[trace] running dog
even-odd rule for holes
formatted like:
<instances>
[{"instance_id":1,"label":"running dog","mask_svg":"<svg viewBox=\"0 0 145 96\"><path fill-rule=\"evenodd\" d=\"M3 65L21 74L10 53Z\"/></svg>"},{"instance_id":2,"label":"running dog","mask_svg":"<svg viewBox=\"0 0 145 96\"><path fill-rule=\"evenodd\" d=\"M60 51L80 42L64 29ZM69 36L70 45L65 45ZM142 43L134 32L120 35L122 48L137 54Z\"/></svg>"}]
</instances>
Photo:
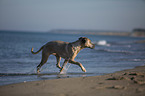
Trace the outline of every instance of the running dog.
<instances>
[{"instance_id":1,"label":"running dog","mask_svg":"<svg viewBox=\"0 0 145 96\"><path fill-rule=\"evenodd\" d=\"M93 49L95 46L95 44L91 43L91 40L85 37L81 37L76 41L71 43L67 42L59 41L52 41L47 43L43 46L36 52L33 51L33 47L31 50L32 55L33 54L37 54L38 53L42 50L42 58L40 63L37 67L37 73L41 72L40 71L40 69L47 61L49 56L51 55L55 55L57 60L57 64L56 65L60 70L61 73L64 69L64 68L68 62L74 64L75 64L81 67L82 71L86 72L86 70L82 64L78 62L74 61L75 58L80 51L81 50L85 48L89 48ZM63 64L61 68L60 63L61 57L65 59Z\"/></svg>"}]
</instances>

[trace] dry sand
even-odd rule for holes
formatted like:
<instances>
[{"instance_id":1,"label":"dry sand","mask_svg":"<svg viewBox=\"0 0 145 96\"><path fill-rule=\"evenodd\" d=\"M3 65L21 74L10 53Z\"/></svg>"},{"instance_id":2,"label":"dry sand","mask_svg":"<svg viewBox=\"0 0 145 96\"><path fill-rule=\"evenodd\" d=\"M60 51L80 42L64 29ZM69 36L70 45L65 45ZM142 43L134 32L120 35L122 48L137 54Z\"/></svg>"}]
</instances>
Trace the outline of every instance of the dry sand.
<instances>
[{"instance_id":1,"label":"dry sand","mask_svg":"<svg viewBox=\"0 0 145 96\"><path fill-rule=\"evenodd\" d=\"M16 84L7 85L3 86L0 86L0 96L145 96L145 66L140 66L142 67L137 67L133 69L126 70L114 73L101 76L84 77L76 78L57 79L53 80L45 80L39 81L27 82Z\"/></svg>"}]
</instances>

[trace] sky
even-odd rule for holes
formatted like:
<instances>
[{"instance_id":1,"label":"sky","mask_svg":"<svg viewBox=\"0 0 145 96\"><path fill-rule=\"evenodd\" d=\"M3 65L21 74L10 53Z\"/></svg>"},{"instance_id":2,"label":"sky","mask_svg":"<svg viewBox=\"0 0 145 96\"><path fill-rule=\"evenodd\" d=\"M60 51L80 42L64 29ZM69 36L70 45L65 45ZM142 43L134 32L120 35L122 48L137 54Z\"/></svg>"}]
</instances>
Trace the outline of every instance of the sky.
<instances>
[{"instance_id":1,"label":"sky","mask_svg":"<svg viewBox=\"0 0 145 96\"><path fill-rule=\"evenodd\" d=\"M46 32L50 30L57 29L62 29L91 30L104 30L127 31L131 31L135 28L144 28L145 30L145 0L0 0L0 30L6 30L27 31L37 31Z\"/></svg>"}]
</instances>

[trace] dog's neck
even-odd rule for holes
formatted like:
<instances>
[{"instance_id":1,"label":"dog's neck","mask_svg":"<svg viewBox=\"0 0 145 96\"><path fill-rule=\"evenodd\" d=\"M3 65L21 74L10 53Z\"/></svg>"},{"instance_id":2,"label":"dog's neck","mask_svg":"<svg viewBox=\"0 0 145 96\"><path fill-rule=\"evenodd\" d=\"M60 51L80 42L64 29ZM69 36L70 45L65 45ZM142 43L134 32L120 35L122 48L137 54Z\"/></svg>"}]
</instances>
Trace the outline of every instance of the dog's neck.
<instances>
[{"instance_id":1,"label":"dog's neck","mask_svg":"<svg viewBox=\"0 0 145 96\"><path fill-rule=\"evenodd\" d=\"M74 51L76 51L78 52L76 53L81 52L79 51L83 49L81 45L81 43L78 39L77 41L70 43L71 44Z\"/></svg>"}]
</instances>

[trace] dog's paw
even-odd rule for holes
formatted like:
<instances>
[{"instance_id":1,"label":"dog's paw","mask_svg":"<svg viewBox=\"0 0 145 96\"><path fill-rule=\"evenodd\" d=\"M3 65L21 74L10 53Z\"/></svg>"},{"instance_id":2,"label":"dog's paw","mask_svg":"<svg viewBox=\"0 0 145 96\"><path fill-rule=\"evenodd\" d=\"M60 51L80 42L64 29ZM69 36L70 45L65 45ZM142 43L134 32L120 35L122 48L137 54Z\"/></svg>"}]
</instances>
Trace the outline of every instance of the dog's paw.
<instances>
[{"instance_id":1,"label":"dog's paw","mask_svg":"<svg viewBox=\"0 0 145 96\"><path fill-rule=\"evenodd\" d=\"M83 72L86 72L86 70L83 66L81 67Z\"/></svg>"},{"instance_id":2,"label":"dog's paw","mask_svg":"<svg viewBox=\"0 0 145 96\"><path fill-rule=\"evenodd\" d=\"M86 69L83 69L83 72L86 72Z\"/></svg>"},{"instance_id":3,"label":"dog's paw","mask_svg":"<svg viewBox=\"0 0 145 96\"><path fill-rule=\"evenodd\" d=\"M40 72L39 68L38 70L37 68L37 74L41 73Z\"/></svg>"}]
</instances>

